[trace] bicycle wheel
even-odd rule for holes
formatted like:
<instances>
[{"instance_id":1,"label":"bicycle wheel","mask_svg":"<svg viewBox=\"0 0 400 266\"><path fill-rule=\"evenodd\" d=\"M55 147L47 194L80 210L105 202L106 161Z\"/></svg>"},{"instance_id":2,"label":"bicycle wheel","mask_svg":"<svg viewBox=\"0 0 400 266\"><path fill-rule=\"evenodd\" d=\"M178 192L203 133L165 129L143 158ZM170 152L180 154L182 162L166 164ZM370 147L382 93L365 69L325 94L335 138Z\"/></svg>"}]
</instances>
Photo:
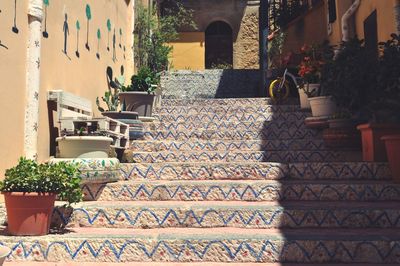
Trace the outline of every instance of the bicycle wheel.
<instances>
[{"instance_id":1,"label":"bicycle wheel","mask_svg":"<svg viewBox=\"0 0 400 266\"><path fill-rule=\"evenodd\" d=\"M285 82L281 88L280 87L282 79L280 78L278 78L271 83L269 87L269 94L272 99L277 100L283 100L289 97L290 89L289 83L286 80Z\"/></svg>"}]
</instances>

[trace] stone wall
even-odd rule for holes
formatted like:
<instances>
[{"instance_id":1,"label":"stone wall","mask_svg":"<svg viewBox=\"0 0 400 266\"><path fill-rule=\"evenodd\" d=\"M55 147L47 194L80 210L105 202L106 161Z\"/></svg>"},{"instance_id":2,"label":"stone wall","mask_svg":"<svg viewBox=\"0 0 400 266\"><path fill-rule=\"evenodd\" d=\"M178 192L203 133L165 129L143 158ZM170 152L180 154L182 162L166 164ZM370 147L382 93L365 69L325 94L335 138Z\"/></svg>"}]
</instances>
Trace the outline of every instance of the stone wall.
<instances>
[{"instance_id":1,"label":"stone wall","mask_svg":"<svg viewBox=\"0 0 400 266\"><path fill-rule=\"evenodd\" d=\"M259 84L259 70L210 70L196 71L180 70L178 71L166 72L161 79L161 86L163 90L163 98L195 99L196 98L231 98L252 97L256 97Z\"/></svg>"}]
</instances>

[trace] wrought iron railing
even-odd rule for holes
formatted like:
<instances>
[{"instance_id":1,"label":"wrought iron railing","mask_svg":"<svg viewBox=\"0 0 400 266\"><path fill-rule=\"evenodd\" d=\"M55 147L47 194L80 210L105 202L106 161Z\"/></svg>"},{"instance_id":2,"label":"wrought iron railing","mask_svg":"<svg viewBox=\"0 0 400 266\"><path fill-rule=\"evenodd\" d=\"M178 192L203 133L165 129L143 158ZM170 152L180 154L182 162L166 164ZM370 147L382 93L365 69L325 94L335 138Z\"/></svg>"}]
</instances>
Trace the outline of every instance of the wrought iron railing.
<instances>
[{"instance_id":1,"label":"wrought iron railing","mask_svg":"<svg viewBox=\"0 0 400 266\"><path fill-rule=\"evenodd\" d=\"M269 0L270 5L269 8L269 30L274 31L279 28L284 28L291 22L297 18L303 15L313 6L323 1L324 0Z\"/></svg>"}]
</instances>

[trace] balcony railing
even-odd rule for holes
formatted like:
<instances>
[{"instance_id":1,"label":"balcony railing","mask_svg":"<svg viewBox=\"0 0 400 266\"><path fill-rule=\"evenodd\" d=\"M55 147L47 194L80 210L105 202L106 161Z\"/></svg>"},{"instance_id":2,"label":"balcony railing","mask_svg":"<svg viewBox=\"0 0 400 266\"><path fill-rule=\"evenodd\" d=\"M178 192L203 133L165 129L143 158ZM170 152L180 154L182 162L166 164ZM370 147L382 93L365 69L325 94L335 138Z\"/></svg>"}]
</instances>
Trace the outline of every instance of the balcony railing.
<instances>
[{"instance_id":1,"label":"balcony railing","mask_svg":"<svg viewBox=\"0 0 400 266\"><path fill-rule=\"evenodd\" d=\"M319 3L323 2L323 0L270 0L269 12L269 16L270 20L269 27L270 31L273 31L279 28L285 28L288 24L304 14L315 5Z\"/></svg>"}]
</instances>

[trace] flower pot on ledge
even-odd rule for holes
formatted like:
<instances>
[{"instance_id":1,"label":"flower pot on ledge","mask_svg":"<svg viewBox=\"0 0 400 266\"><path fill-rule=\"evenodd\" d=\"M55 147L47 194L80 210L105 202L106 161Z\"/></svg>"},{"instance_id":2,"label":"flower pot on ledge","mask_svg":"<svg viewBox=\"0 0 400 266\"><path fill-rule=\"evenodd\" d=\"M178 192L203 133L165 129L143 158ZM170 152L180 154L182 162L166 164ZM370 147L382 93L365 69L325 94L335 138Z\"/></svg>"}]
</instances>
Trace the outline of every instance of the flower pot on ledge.
<instances>
[{"instance_id":1,"label":"flower pot on ledge","mask_svg":"<svg viewBox=\"0 0 400 266\"><path fill-rule=\"evenodd\" d=\"M56 197L56 194L52 193L33 193L11 192L4 193L5 201L8 223L7 231L12 235L21 236L39 236L48 234L49 230Z\"/></svg>"},{"instance_id":2,"label":"flower pot on ledge","mask_svg":"<svg viewBox=\"0 0 400 266\"><path fill-rule=\"evenodd\" d=\"M387 155L391 170L393 178L396 182L400 183L400 134L396 135L385 136L381 139L385 142Z\"/></svg>"},{"instance_id":3,"label":"flower pot on ledge","mask_svg":"<svg viewBox=\"0 0 400 266\"><path fill-rule=\"evenodd\" d=\"M128 92L123 92L119 93L119 98L124 107L124 110L132 112L137 112L140 117L151 117L152 115L155 95L156 94L152 93L137 91L130 91Z\"/></svg>"},{"instance_id":4,"label":"flower pot on ledge","mask_svg":"<svg viewBox=\"0 0 400 266\"><path fill-rule=\"evenodd\" d=\"M110 146L114 139L108 137L100 136L64 136L56 139L57 143L58 141L59 154L58 158L108 158L109 156Z\"/></svg>"},{"instance_id":5,"label":"flower pot on ledge","mask_svg":"<svg viewBox=\"0 0 400 266\"><path fill-rule=\"evenodd\" d=\"M319 96L321 97L317 97L309 98L312 114L315 117L329 117L333 115L336 112L337 108L336 104L334 101L332 96Z\"/></svg>"},{"instance_id":6,"label":"flower pot on ledge","mask_svg":"<svg viewBox=\"0 0 400 266\"><path fill-rule=\"evenodd\" d=\"M304 91L306 90L311 93L315 93L312 95L317 95L318 92L320 87L320 84L314 83L316 84L305 84L306 88L300 88L298 92L299 92L300 102L300 106L302 110L310 110L311 108L308 96L306 92Z\"/></svg>"},{"instance_id":7,"label":"flower pot on ledge","mask_svg":"<svg viewBox=\"0 0 400 266\"><path fill-rule=\"evenodd\" d=\"M382 139L383 136L398 134L400 134L400 125L390 124L378 124L371 123L367 124L358 125L357 129L361 131L362 138L363 160L367 162L385 162L388 160L384 141Z\"/></svg>"}]
</instances>

